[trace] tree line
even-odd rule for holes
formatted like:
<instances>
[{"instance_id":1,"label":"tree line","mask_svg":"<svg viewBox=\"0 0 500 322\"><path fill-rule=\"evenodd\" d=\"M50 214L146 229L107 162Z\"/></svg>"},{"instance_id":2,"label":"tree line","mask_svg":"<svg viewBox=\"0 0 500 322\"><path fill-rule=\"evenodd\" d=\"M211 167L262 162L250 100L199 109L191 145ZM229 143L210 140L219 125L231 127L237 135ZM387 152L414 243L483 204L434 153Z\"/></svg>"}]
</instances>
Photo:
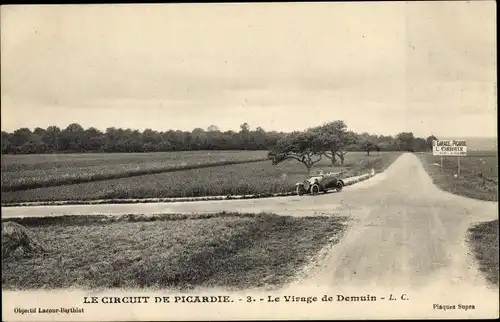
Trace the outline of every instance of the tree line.
<instances>
[{"instance_id":1,"label":"tree line","mask_svg":"<svg viewBox=\"0 0 500 322\"><path fill-rule=\"evenodd\" d=\"M273 131L266 131L258 126L254 131L247 123L242 124L239 131L221 131L214 124L206 129L196 128L189 132L180 130L156 131L148 128L143 131L110 127L103 132L93 127L85 129L77 123L73 123L62 129L56 126L50 126L45 129L38 127L33 130L26 128L21 128L10 133L1 131L2 154L76 153L91 152L154 152L204 150L272 150L284 144L315 144L322 142L323 155L329 158L334 162L338 159L342 161L346 151L366 151L369 155L370 151L395 151L399 150L416 151L431 149L433 136L426 139L414 137L412 132L398 134L396 137L363 133L358 134L347 130L346 124L342 121L334 121L305 131L288 133ZM318 147L313 147L316 152Z\"/></svg>"}]
</instances>

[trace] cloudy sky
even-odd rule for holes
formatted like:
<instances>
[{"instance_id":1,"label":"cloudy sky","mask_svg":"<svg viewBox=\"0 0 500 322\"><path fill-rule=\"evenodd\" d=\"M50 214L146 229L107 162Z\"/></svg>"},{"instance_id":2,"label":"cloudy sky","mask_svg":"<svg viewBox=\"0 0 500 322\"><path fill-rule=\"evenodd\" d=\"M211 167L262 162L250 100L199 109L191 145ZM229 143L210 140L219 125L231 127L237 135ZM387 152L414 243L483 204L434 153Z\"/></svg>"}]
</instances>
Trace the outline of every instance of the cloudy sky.
<instances>
[{"instance_id":1,"label":"cloudy sky","mask_svg":"<svg viewBox=\"0 0 500 322\"><path fill-rule=\"evenodd\" d=\"M205 128L214 123L222 129L237 129L245 121L252 127L289 131L340 119L344 120L353 131L383 134L395 134L402 131L413 131L416 135L461 136L496 136L496 45L495 5L493 1L469 2L429 2L412 3L316 3L117 5L51 6L1 6L1 69L2 130L11 131L20 127L66 126L76 121L86 128L92 126L103 130L110 126L160 130Z\"/></svg>"}]
</instances>

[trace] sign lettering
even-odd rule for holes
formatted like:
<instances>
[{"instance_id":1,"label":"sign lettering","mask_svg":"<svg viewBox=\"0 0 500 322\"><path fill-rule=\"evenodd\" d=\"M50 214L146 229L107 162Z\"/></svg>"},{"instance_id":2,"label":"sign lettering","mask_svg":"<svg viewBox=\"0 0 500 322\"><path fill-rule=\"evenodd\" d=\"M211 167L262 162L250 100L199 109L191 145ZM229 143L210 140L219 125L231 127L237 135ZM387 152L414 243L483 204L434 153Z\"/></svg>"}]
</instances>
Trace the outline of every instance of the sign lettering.
<instances>
[{"instance_id":1,"label":"sign lettering","mask_svg":"<svg viewBox=\"0 0 500 322\"><path fill-rule=\"evenodd\" d=\"M433 156L467 156L467 145L465 140L433 140Z\"/></svg>"}]
</instances>

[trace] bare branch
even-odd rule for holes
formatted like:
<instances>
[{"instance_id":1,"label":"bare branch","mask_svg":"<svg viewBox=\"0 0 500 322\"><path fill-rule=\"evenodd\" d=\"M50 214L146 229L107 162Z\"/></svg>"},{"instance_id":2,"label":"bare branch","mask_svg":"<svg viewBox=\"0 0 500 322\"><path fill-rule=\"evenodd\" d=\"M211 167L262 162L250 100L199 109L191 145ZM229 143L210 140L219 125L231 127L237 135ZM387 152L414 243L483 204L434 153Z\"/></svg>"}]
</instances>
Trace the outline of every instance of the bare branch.
<instances>
[{"instance_id":1,"label":"bare branch","mask_svg":"<svg viewBox=\"0 0 500 322\"><path fill-rule=\"evenodd\" d=\"M296 160L300 162L304 162L297 156L293 155L287 155L283 157L283 161L288 159L292 159Z\"/></svg>"},{"instance_id":2,"label":"bare branch","mask_svg":"<svg viewBox=\"0 0 500 322\"><path fill-rule=\"evenodd\" d=\"M322 154L319 154L319 158L315 161L314 161L311 159L312 164L314 164L320 161L321 161L322 157Z\"/></svg>"},{"instance_id":3,"label":"bare branch","mask_svg":"<svg viewBox=\"0 0 500 322\"><path fill-rule=\"evenodd\" d=\"M337 156L341 157L347 154L349 152L347 151L337 151L336 154Z\"/></svg>"},{"instance_id":4,"label":"bare branch","mask_svg":"<svg viewBox=\"0 0 500 322\"><path fill-rule=\"evenodd\" d=\"M333 155L331 152L332 151L324 151L322 154L326 156L327 158L332 159ZM329 152L330 154L330 155L328 154Z\"/></svg>"}]
</instances>

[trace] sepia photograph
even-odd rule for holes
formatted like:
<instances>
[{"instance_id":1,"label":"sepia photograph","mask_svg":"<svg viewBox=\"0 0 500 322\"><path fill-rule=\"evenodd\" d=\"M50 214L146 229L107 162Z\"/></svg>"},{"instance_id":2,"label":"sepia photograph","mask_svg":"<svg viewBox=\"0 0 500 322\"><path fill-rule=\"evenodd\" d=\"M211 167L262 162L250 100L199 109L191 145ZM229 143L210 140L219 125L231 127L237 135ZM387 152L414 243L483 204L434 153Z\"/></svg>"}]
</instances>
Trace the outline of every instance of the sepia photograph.
<instances>
[{"instance_id":1,"label":"sepia photograph","mask_svg":"<svg viewBox=\"0 0 500 322\"><path fill-rule=\"evenodd\" d=\"M1 9L1 133L2 321L112 321L261 320L473 319L499 317L499 267L496 1L462 1L109 4L52 5L3 5Z\"/></svg>"}]
</instances>

